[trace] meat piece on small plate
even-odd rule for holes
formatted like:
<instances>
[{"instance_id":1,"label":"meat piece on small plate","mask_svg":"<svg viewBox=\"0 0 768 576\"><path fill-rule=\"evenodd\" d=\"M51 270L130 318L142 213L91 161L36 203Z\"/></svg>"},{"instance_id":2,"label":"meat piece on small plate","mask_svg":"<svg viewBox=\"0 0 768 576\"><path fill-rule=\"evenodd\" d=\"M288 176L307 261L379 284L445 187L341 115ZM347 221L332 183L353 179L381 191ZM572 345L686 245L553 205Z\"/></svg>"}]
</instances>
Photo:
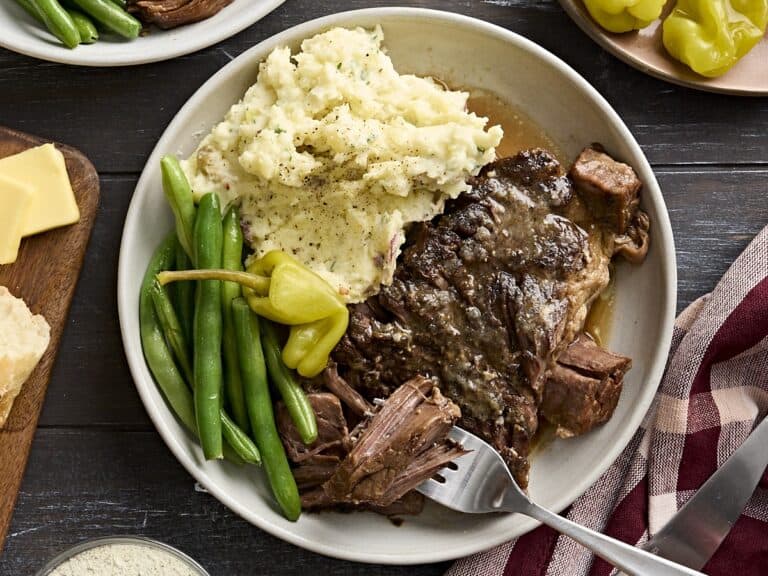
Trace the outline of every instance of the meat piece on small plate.
<instances>
[{"instance_id":1,"label":"meat piece on small plate","mask_svg":"<svg viewBox=\"0 0 768 576\"><path fill-rule=\"evenodd\" d=\"M230 4L233 0L133 0L128 5L128 10L138 15L143 22L154 24L163 29L168 29L204 20L214 15Z\"/></svg>"},{"instance_id":2,"label":"meat piece on small plate","mask_svg":"<svg viewBox=\"0 0 768 576\"><path fill-rule=\"evenodd\" d=\"M585 433L609 419L614 411L621 392L623 377L631 365L631 358L603 350L589 337L582 334L561 354L556 365L549 370L540 411L549 422L557 426L556 434L561 437L569 437Z\"/></svg>"}]
</instances>

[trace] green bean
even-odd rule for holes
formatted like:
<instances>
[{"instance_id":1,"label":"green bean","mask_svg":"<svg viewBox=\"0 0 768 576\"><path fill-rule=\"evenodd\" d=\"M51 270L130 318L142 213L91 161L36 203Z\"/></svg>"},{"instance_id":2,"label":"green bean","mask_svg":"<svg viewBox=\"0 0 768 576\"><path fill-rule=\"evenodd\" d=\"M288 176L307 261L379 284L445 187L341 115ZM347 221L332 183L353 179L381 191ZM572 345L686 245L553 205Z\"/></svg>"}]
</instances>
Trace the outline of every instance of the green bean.
<instances>
[{"instance_id":1,"label":"green bean","mask_svg":"<svg viewBox=\"0 0 768 576\"><path fill-rule=\"evenodd\" d=\"M172 350L183 375L187 382L193 382L193 373L188 351L188 344L166 289L156 280L148 287L159 323L164 333L166 341Z\"/></svg>"},{"instance_id":2,"label":"green bean","mask_svg":"<svg viewBox=\"0 0 768 576\"><path fill-rule=\"evenodd\" d=\"M204 453L207 459L221 458L222 442L222 433L220 413L223 377L221 351L222 329L221 298L221 282L217 280L200 280L197 285L194 325L193 365L195 413ZM194 229L195 250L198 265L202 268L219 268L221 264L222 246L222 225L218 195L209 192L201 198Z\"/></svg>"},{"instance_id":3,"label":"green bean","mask_svg":"<svg viewBox=\"0 0 768 576\"><path fill-rule=\"evenodd\" d=\"M192 263L196 262L194 251L194 229L196 217L196 211L190 186L177 158L172 155L165 155L161 160L162 184L164 193L168 202L171 207L175 217L177 234Z\"/></svg>"},{"instance_id":4,"label":"green bean","mask_svg":"<svg viewBox=\"0 0 768 576\"><path fill-rule=\"evenodd\" d=\"M195 283L188 281L175 283L177 313L180 323L187 342L191 342L193 338L193 328L195 289ZM186 251L177 237L176 243L175 266L176 270L186 270L192 268L192 264Z\"/></svg>"},{"instance_id":5,"label":"green bean","mask_svg":"<svg viewBox=\"0 0 768 576\"><path fill-rule=\"evenodd\" d=\"M301 502L295 480L293 476L276 426L260 338L259 319L251 310L243 298L233 300L232 307L246 405L254 437L261 454L268 480L276 500L286 517L292 521L297 520L301 512Z\"/></svg>"},{"instance_id":6,"label":"green bean","mask_svg":"<svg viewBox=\"0 0 768 576\"><path fill-rule=\"evenodd\" d=\"M244 431L248 429L248 417L245 405L239 365L238 366L237 348L232 317L231 305L233 300L241 296L241 289L239 284L230 282L222 282L221 286L223 325L223 348L225 387L230 408L235 420ZM236 206L231 206L226 212L223 222L223 235L222 268L237 271L242 271L242 261L243 237Z\"/></svg>"},{"instance_id":7,"label":"green bean","mask_svg":"<svg viewBox=\"0 0 768 576\"><path fill-rule=\"evenodd\" d=\"M174 235L170 234L159 246L149 264L142 283L139 306L141 340L146 362L157 384L175 415L194 436L198 437L194 408L193 396L178 369L168 348L154 308L150 289L155 281L155 274L172 263ZM224 458L236 464L243 464L243 459L228 446L224 446Z\"/></svg>"},{"instance_id":8,"label":"green bean","mask_svg":"<svg viewBox=\"0 0 768 576\"><path fill-rule=\"evenodd\" d=\"M31 16L41 23L45 24L42 14L33 3L29 0L16 0L17 4L18 4Z\"/></svg>"},{"instance_id":9,"label":"green bean","mask_svg":"<svg viewBox=\"0 0 768 576\"><path fill-rule=\"evenodd\" d=\"M261 465L261 460L260 453L254 442L229 416L223 409L221 410L222 432L225 440L246 463L257 465Z\"/></svg>"},{"instance_id":10,"label":"green bean","mask_svg":"<svg viewBox=\"0 0 768 576\"><path fill-rule=\"evenodd\" d=\"M262 343L270 380L278 390L297 430L304 444L311 445L317 438L318 430L315 415L310 403L302 387L295 379L292 373L283 362L280 348L276 331L270 322L264 320L262 329L263 333Z\"/></svg>"},{"instance_id":11,"label":"green bean","mask_svg":"<svg viewBox=\"0 0 768 576\"><path fill-rule=\"evenodd\" d=\"M109 0L74 0L80 9L100 23L106 28L126 38L131 39L136 38L140 33L142 26L140 22L121 8Z\"/></svg>"},{"instance_id":12,"label":"green bean","mask_svg":"<svg viewBox=\"0 0 768 576\"><path fill-rule=\"evenodd\" d=\"M110 0L111 2L120 7L124 9L126 8L127 4L127 0Z\"/></svg>"},{"instance_id":13,"label":"green bean","mask_svg":"<svg viewBox=\"0 0 768 576\"><path fill-rule=\"evenodd\" d=\"M173 258L173 236L168 236L158 248L149 264L142 284L139 307L141 336L144 353L149 368L172 409L182 423L192 432L196 432L196 428L192 396L176 366L164 339L154 307L152 299L152 287L155 283L155 274L171 265Z\"/></svg>"},{"instance_id":14,"label":"green bean","mask_svg":"<svg viewBox=\"0 0 768 576\"><path fill-rule=\"evenodd\" d=\"M166 290L156 280L148 287L155 309L159 325L165 336L166 341L170 346L179 366L181 367L188 386L193 380L191 364L189 357L187 342L181 330L180 324ZM222 431L225 440L245 462L253 464L260 464L260 456L257 448L253 442L247 435L228 415L225 410L221 408Z\"/></svg>"},{"instance_id":15,"label":"green bean","mask_svg":"<svg viewBox=\"0 0 768 576\"><path fill-rule=\"evenodd\" d=\"M76 10L67 10L77 29L79 34L81 43L86 44L91 44L97 41L99 37L99 33L94 24L87 16Z\"/></svg>"},{"instance_id":16,"label":"green bean","mask_svg":"<svg viewBox=\"0 0 768 576\"><path fill-rule=\"evenodd\" d=\"M80 44L80 35L77 28L70 15L61 6L57 0L30 0L32 4L41 15L45 24L49 31L57 37L63 44L69 48L74 48Z\"/></svg>"}]
</instances>

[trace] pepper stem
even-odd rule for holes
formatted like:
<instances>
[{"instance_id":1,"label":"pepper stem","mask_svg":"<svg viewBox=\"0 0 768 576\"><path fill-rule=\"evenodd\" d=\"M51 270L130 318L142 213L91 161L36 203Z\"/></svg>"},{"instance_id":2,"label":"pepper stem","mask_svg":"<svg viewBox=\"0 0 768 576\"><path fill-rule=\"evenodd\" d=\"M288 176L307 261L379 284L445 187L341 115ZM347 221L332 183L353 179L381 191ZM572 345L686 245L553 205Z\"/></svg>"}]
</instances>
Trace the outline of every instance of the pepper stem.
<instances>
[{"instance_id":1,"label":"pepper stem","mask_svg":"<svg viewBox=\"0 0 768 576\"><path fill-rule=\"evenodd\" d=\"M165 285L171 282L180 281L215 280L234 282L251 289L260 295L264 295L268 294L271 280L269 277L256 275L246 272L221 269L204 269L200 270L170 271L161 272L157 275L157 279L161 285Z\"/></svg>"}]
</instances>

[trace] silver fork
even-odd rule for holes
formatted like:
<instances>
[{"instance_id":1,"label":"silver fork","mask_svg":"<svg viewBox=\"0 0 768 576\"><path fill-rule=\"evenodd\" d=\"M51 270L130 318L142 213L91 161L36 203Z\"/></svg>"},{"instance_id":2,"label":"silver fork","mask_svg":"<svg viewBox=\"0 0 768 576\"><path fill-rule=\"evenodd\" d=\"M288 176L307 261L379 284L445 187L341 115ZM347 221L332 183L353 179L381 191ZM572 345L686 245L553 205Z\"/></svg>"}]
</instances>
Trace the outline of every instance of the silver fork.
<instances>
[{"instance_id":1,"label":"silver fork","mask_svg":"<svg viewBox=\"0 0 768 576\"><path fill-rule=\"evenodd\" d=\"M450 437L471 452L453 461L454 466L441 469L437 477L424 482L416 489L431 499L449 508L466 513L480 513L501 512L520 513L535 519L572 538L611 564L632 576L660 576L701 575L701 573L586 528L560 516L532 502L518 486L500 455L494 448L476 436L455 426L450 433Z\"/></svg>"}]
</instances>

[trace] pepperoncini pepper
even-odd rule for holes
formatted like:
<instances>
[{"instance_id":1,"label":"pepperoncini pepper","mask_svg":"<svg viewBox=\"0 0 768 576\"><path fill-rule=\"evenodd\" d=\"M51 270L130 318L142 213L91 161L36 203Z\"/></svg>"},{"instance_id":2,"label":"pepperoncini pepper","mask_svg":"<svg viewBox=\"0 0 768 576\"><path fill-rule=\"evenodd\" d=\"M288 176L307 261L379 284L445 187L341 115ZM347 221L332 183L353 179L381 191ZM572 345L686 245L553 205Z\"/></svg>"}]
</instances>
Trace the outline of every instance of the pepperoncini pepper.
<instances>
[{"instance_id":1,"label":"pepperoncini pepper","mask_svg":"<svg viewBox=\"0 0 768 576\"><path fill-rule=\"evenodd\" d=\"M726 72L758 43L764 34L768 23L768 0L678 0L676 6L663 25L663 43L669 54L703 76L716 77Z\"/></svg>"},{"instance_id":2,"label":"pepperoncini pepper","mask_svg":"<svg viewBox=\"0 0 768 576\"><path fill-rule=\"evenodd\" d=\"M261 258L251 263L247 269L247 273L271 278L266 292L246 289L244 293L251 309L261 316L279 323L289 325L306 324L327 318L345 306L340 297L326 281L289 255L280 251L271 251Z\"/></svg>"},{"instance_id":3,"label":"pepperoncini pepper","mask_svg":"<svg viewBox=\"0 0 768 576\"><path fill-rule=\"evenodd\" d=\"M248 273L270 277L268 293L250 290L245 290L248 305L258 314L276 322L291 325L289 337L282 351L284 364L306 378L316 376L326 367L330 353L345 333L348 325L349 313L343 301L326 281L284 252L272 251L248 266Z\"/></svg>"},{"instance_id":4,"label":"pepperoncini pepper","mask_svg":"<svg viewBox=\"0 0 768 576\"><path fill-rule=\"evenodd\" d=\"M348 325L349 313L346 306L327 318L310 323L291 327L290 334L282 352L283 362L290 368L296 369L301 376L308 377L315 376L324 370L327 364L330 353L345 333Z\"/></svg>"},{"instance_id":5,"label":"pepperoncini pepper","mask_svg":"<svg viewBox=\"0 0 768 576\"><path fill-rule=\"evenodd\" d=\"M666 0L584 0L584 3L593 19L601 26L609 31L619 33L645 28L660 16Z\"/></svg>"},{"instance_id":6,"label":"pepperoncini pepper","mask_svg":"<svg viewBox=\"0 0 768 576\"><path fill-rule=\"evenodd\" d=\"M272 251L249 265L246 272L212 269L160 272L157 277L162 286L169 282L191 280L217 280L235 282L243 285L243 292L250 307L257 314L281 324L290 326L290 335L282 351L283 361L288 368L295 369L304 377L314 377L326 367L330 353L345 333L348 325L349 313L343 300L327 282L288 254L280 251Z\"/></svg>"}]
</instances>

